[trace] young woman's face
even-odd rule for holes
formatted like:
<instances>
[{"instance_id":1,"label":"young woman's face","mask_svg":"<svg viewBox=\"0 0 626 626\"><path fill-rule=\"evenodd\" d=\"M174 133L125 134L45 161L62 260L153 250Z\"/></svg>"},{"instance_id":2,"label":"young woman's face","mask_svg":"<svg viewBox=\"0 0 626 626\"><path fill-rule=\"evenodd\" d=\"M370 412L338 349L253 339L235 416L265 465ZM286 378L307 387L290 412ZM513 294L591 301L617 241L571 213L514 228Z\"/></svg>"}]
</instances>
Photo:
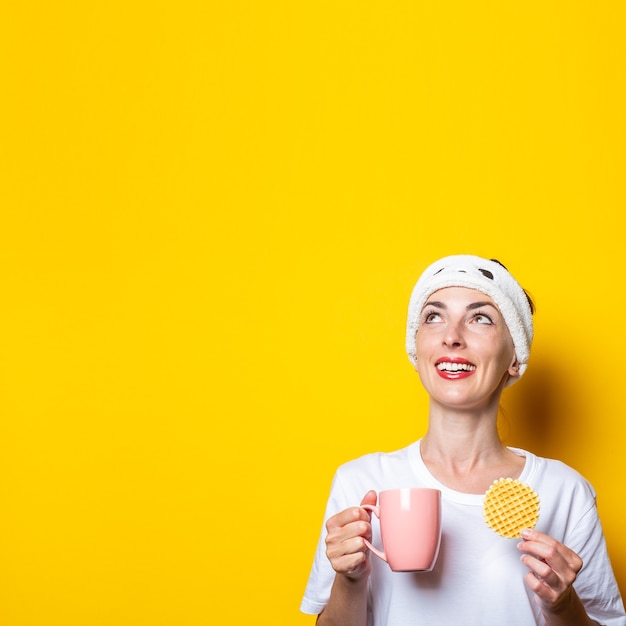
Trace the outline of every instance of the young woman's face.
<instances>
[{"instance_id":1,"label":"young woman's face","mask_svg":"<svg viewBox=\"0 0 626 626\"><path fill-rule=\"evenodd\" d=\"M421 313L420 325L416 336L417 370L424 386L432 398L441 403L459 407L476 408L494 399L495 393L499 394L508 378L517 375L517 365L512 338L497 306L491 298L479 291L461 287L451 287L436 291L428 299Z\"/></svg>"}]
</instances>

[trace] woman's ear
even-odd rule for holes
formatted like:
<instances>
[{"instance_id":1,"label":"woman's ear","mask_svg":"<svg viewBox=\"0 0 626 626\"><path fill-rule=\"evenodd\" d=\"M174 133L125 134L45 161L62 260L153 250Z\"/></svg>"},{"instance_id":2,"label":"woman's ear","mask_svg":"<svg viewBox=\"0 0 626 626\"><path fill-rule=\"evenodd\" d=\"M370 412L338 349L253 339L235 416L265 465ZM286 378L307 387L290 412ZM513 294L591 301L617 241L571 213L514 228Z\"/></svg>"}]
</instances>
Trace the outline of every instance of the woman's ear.
<instances>
[{"instance_id":1,"label":"woman's ear","mask_svg":"<svg viewBox=\"0 0 626 626\"><path fill-rule=\"evenodd\" d=\"M519 376L520 368L520 366L519 362L516 357L515 359L511 365L508 370L508 372L511 377L515 377Z\"/></svg>"}]
</instances>

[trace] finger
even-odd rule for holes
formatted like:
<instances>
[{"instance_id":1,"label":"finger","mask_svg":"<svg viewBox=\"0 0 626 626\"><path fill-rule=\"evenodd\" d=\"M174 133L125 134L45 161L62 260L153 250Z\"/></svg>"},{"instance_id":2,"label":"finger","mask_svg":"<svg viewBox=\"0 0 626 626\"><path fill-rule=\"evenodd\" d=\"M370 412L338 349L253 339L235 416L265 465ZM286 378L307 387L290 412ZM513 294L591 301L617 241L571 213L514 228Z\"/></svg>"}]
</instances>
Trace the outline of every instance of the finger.
<instances>
[{"instance_id":1,"label":"finger","mask_svg":"<svg viewBox=\"0 0 626 626\"><path fill-rule=\"evenodd\" d=\"M572 575L575 577L582 567L582 559L573 551L563 544L551 537L538 531L525 530L521 533L525 540L518 544L518 549L529 554L533 555L549 564L554 571L565 574L568 580Z\"/></svg>"},{"instance_id":2,"label":"finger","mask_svg":"<svg viewBox=\"0 0 626 626\"><path fill-rule=\"evenodd\" d=\"M552 538L548 535L535 529L524 528L520 531L523 538L528 540L541 541L546 541Z\"/></svg>"},{"instance_id":3,"label":"finger","mask_svg":"<svg viewBox=\"0 0 626 626\"><path fill-rule=\"evenodd\" d=\"M525 577L525 582L543 604L550 606L557 602L561 595L566 591L568 586L552 568L544 561L527 554L521 557L522 563L527 566L530 570Z\"/></svg>"},{"instance_id":4,"label":"finger","mask_svg":"<svg viewBox=\"0 0 626 626\"><path fill-rule=\"evenodd\" d=\"M330 532L332 528L342 527L360 520L362 521L369 522L370 518L369 513L364 509L359 506L346 509L328 519L326 523L327 530Z\"/></svg>"},{"instance_id":5,"label":"finger","mask_svg":"<svg viewBox=\"0 0 626 626\"><path fill-rule=\"evenodd\" d=\"M532 570L525 577L525 583L541 602L547 606L551 606L557 602L561 594L561 593L553 588L543 579L537 576Z\"/></svg>"},{"instance_id":6,"label":"finger","mask_svg":"<svg viewBox=\"0 0 626 626\"><path fill-rule=\"evenodd\" d=\"M367 553L359 552L347 556L337 563L335 569L349 575L357 572L364 566L367 560Z\"/></svg>"},{"instance_id":7,"label":"finger","mask_svg":"<svg viewBox=\"0 0 626 626\"><path fill-rule=\"evenodd\" d=\"M552 537L538 531L532 530L523 530L522 534L524 541L518 545L519 549L525 552L532 553L549 563L555 564L561 561L574 570L579 571L582 566L582 561L578 555L572 550Z\"/></svg>"},{"instance_id":8,"label":"finger","mask_svg":"<svg viewBox=\"0 0 626 626\"><path fill-rule=\"evenodd\" d=\"M538 559L530 555L523 555L521 558L522 563L529 568L536 578L555 588L560 585L561 580L557 573L544 561Z\"/></svg>"},{"instance_id":9,"label":"finger","mask_svg":"<svg viewBox=\"0 0 626 626\"><path fill-rule=\"evenodd\" d=\"M371 526L369 522L360 520L349 524L332 528L328 533L326 540L326 544L335 543L343 543L351 540L357 538L361 540L364 538L371 539Z\"/></svg>"},{"instance_id":10,"label":"finger","mask_svg":"<svg viewBox=\"0 0 626 626\"><path fill-rule=\"evenodd\" d=\"M328 555L331 565L335 571L349 575L357 573L367 568L368 564L368 552L358 551L356 552L338 556Z\"/></svg>"},{"instance_id":11,"label":"finger","mask_svg":"<svg viewBox=\"0 0 626 626\"><path fill-rule=\"evenodd\" d=\"M327 555L331 558L338 559L350 555L361 553L367 554L367 548L362 536L356 536L340 541L333 541L327 542Z\"/></svg>"},{"instance_id":12,"label":"finger","mask_svg":"<svg viewBox=\"0 0 626 626\"><path fill-rule=\"evenodd\" d=\"M367 569L369 552L365 544L364 537L359 535L354 536L350 536L346 538L339 535L346 529L339 529L335 535L328 535L326 542L326 554L334 570L337 572L351 576L359 574ZM367 524L364 522L358 522L350 525L346 532L350 532L352 527L359 524Z\"/></svg>"},{"instance_id":13,"label":"finger","mask_svg":"<svg viewBox=\"0 0 626 626\"><path fill-rule=\"evenodd\" d=\"M371 505L376 505L377 500L377 496L376 491L372 490L369 490L365 495L362 500L360 504L362 505L366 504Z\"/></svg>"},{"instance_id":14,"label":"finger","mask_svg":"<svg viewBox=\"0 0 626 626\"><path fill-rule=\"evenodd\" d=\"M520 559L530 570L525 579L526 584L536 595L539 600L547 606L553 606L570 592L573 584L582 566L582 561L578 555L566 546L546 534L535 531L523 531L523 536L527 539L518 544L518 548L525 553Z\"/></svg>"}]
</instances>

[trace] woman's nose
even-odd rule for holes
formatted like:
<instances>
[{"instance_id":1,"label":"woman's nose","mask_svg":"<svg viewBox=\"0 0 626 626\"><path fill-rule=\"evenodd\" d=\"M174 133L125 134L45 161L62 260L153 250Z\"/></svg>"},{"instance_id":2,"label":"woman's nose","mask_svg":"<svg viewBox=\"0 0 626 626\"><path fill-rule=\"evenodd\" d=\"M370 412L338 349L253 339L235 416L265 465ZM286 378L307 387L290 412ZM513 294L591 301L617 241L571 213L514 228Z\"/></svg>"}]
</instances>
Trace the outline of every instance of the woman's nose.
<instances>
[{"instance_id":1,"label":"woman's nose","mask_svg":"<svg viewBox=\"0 0 626 626\"><path fill-rule=\"evenodd\" d=\"M447 347L459 347L465 345L464 335L463 331L462 324L449 324L446 329L444 336L444 345Z\"/></svg>"}]
</instances>

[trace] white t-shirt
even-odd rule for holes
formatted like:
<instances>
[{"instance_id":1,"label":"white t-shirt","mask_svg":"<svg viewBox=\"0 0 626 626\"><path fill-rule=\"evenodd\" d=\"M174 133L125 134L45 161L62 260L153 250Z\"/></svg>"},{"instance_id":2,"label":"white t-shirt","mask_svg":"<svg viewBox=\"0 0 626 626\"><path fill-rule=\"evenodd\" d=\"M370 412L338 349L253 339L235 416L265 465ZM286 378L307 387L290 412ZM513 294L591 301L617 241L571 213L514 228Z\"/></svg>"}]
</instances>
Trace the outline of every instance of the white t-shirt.
<instances>
[{"instance_id":1,"label":"white t-shirt","mask_svg":"<svg viewBox=\"0 0 626 626\"><path fill-rule=\"evenodd\" d=\"M437 481L423 463L418 442L394 453L373 453L349 462L339 467L334 478L324 520L349 507L358 505L367 491L406 487L430 487L442 490L442 539L437 563L432 572L414 573L392 572L386 563L371 554L368 606L368 626L526 626L546 624L532 594L523 581L528 569L520 561L521 553L515 546L522 540L502 538L485 524L482 507L484 496L453 491ZM522 450L511 448L516 453L525 457L525 466L519 479L533 488L540 498L540 516L536 528L560 541L579 555L584 564L574 585L590 617L605 626L626 626L626 615L608 556L592 487L579 473L559 461L541 458ZM303 613L316 614L321 612L327 603L335 573L325 554L325 531L323 527L301 608ZM372 515L373 544L381 549L378 519Z\"/></svg>"}]
</instances>

